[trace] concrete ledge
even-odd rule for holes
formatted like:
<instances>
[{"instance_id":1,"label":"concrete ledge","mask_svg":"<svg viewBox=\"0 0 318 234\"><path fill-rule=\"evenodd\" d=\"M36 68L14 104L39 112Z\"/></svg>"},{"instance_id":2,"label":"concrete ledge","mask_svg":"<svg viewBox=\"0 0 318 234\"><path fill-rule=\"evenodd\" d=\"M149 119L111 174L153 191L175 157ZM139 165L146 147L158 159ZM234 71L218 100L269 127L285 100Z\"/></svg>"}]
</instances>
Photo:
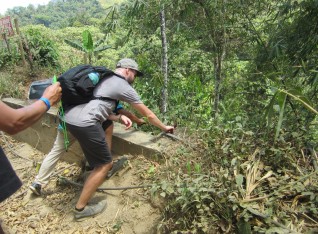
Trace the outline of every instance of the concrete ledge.
<instances>
[{"instance_id":1,"label":"concrete ledge","mask_svg":"<svg viewBox=\"0 0 318 234\"><path fill-rule=\"evenodd\" d=\"M136 129L124 130L124 126L117 123L115 123L113 138L113 153L120 155L124 154L141 155L141 154L154 160L159 159L164 149L165 142L169 143L168 139L160 139L154 142L152 140L153 136L147 133L135 130ZM16 140L27 143L46 154L50 151L55 140L58 122L57 112L57 108L52 107L40 120L29 128L13 136ZM81 149L78 143L76 141L63 156L62 159L66 161L80 163L83 157ZM30 102L11 98L4 98L2 101L13 108L17 109L30 104Z\"/></svg>"}]
</instances>

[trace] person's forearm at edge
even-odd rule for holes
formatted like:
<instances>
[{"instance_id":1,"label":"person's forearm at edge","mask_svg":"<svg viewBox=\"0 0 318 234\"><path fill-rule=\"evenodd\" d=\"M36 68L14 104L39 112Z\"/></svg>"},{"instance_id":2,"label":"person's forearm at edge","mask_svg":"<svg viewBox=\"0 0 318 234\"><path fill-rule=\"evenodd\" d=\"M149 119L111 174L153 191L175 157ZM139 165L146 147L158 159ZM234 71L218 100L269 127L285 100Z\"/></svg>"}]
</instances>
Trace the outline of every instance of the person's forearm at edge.
<instances>
[{"instance_id":1,"label":"person's forearm at edge","mask_svg":"<svg viewBox=\"0 0 318 234\"><path fill-rule=\"evenodd\" d=\"M43 114L53 105L57 103L61 96L61 88L59 82L56 83L46 88L42 96L46 101L38 100L34 103L28 106L19 109L15 109L10 107L4 103L0 101L0 130L4 131L9 134L15 134L25 129L40 119Z\"/></svg>"},{"instance_id":2,"label":"person's forearm at edge","mask_svg":"<svg viewBox=\"0 0 318 234\"><path fill-rule=\"evenodd\" d=\"M2 102L0 102L0 112L3 112L0 116L0 129L4 131L9 134L15 134L25 129L34 123L41 118L42 115L47 111L47 107L45 103L43 101L39 100L34 103L28 106L18 109L14 109L8 106Z\"/></svg>"}]
</instances>

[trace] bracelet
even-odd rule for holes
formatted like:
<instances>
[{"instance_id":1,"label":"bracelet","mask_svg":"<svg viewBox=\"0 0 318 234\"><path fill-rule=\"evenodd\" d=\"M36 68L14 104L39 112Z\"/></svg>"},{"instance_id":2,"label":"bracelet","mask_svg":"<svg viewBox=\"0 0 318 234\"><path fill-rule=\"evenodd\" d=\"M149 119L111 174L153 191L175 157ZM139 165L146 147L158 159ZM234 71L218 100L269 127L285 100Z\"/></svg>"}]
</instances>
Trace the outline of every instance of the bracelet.
<instances>
[{"instance_id":1,"label":"bracelet","mask_svg":"<svg viewBox=\"0 0 318 234\"><path fill-rule=\"evenodd\" d=\"M47 98L41 97L39 100L43 101L46 105L47 106L47 110L49 110L51 106L49 100Z\"/></svg>"}]
</instances>

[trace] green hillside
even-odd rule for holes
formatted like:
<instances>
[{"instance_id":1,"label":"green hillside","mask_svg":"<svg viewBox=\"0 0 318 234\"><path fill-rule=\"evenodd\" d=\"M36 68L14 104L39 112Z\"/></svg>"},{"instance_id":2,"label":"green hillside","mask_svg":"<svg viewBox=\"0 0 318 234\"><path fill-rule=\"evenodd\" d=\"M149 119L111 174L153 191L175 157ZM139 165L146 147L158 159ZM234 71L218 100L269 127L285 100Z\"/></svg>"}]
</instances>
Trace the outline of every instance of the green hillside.
<instances>
[{"instance_id":1,"label":"green hillside","mask_svg":"<svg viewBox=\"0 0 318 234\"><path fill-rule=\"evenodd\" d=\"M15 7L11 9L8 9L5 15L9 15L13 18L18 18L21 26L30 25L30 24L34 25L41 24L47 27L56 29L59 28L71 27L76 26L74 27L89 25L97 25L100 20L104 17L106 13L106 9L114 4L119 3L124 1L118 0L109 1L103 0L104 1L92 0L87 1L83 0L52 0L46 5L40 5L37 7L30 5L27 7Z\"/></svg>"},{"instance_id":2,"label":"green hillside","mask_svg":"<svg viewBox=\"0 0 318 234\"><path fill-rule=\"evenodd\" d=\"M125 1L123 0L99 0L100 4L104 7L102 8L107 8L114 5L115 4L119 4Z\"/></svg>"}]
</instances>

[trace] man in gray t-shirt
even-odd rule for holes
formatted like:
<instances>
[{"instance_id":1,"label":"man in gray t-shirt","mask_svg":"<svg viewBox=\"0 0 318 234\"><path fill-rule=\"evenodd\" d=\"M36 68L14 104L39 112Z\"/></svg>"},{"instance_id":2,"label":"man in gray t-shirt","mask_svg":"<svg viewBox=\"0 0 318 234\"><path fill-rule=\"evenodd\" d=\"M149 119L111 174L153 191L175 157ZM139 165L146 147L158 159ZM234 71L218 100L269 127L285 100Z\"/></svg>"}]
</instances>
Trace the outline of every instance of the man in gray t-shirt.
<instances>
[{"instance_id":1,"label":"man in gray t-shirt","mask_svg":"<svg viewBox=\"0 0 318 234\"><path fill-rule=\"evenodd\" d=\"M97 122L103 123L109 116L112 112L116 106L116 102L114 101L93 100L88 103L76 106L65 113L65 121L70 124L81 127L85 127L93 125ZM131 104L133 103L137 104L142 102L140 98L136 92L131 86L124 78L117 75L114 75L105 79L94 89L94 97L107 97L112 99L117 100L123 101Z\"/></svg>"},{"instance_id":2,"label":"man in gray t-shirt","mask_svg":"<svg viewBox=\"0 0 318 234\"><path fill-rule=\"evenodd\" d=\"M84 185L83 189L75 207L74 213L75 217L78 221L88 217L101 213L106 207L106 201L102 201L96 204L88 204L88 202L94 194L96 190L103 182L108 172L112 167L112 157L105 141L105 136L101 124L107 119L122 122L127 128L131 127L131 120L122 115L114 116L112 112L116 105L116 101L106 100L98 100L94 99L88 103L76 106L66 111L65 116L65 121L69 130L72 134L79 142L84 153L86 159L90 166L94 168ZM94 97L106 97L115 100L119 100L128 103L143 116L146 117L149 123L159 128L165 132L173 132L174 127L164 125L150 109L144 105L136 91L131 86L135 78L143 75L138 69L137 63L133 59L126 58L119 61L116 66L115 75L102 80L94 90Z\"/></svg>"}]
</instances>

